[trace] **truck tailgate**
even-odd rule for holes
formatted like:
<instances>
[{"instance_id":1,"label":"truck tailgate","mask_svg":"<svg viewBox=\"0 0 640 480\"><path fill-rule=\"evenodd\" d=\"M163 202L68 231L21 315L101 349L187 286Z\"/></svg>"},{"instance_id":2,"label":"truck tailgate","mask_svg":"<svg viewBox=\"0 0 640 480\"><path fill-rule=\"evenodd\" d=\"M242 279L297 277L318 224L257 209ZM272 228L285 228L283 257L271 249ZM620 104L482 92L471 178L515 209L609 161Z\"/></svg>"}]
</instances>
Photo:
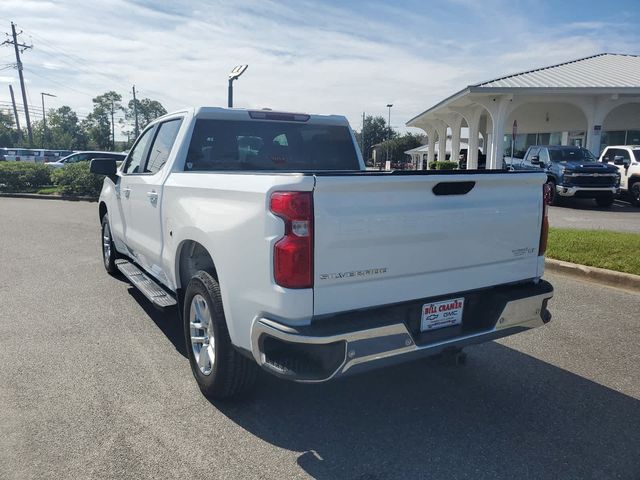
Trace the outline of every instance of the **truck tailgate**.
<instances>
[{"instance_id":1,"label":"truck tailgate","mask_svg":"<svg viewBox=\"0 0 640 480\"><path fill-rule=\"evenodd\" d=\"M539 173L488 173L392 175L359 174L347 175L317 175L314 193L315 236L314 257L314 314L319 315L453 293L533 278L539 275L538 249L542 216L542 187L546 175Z\"/></svg>"}]
</instances>

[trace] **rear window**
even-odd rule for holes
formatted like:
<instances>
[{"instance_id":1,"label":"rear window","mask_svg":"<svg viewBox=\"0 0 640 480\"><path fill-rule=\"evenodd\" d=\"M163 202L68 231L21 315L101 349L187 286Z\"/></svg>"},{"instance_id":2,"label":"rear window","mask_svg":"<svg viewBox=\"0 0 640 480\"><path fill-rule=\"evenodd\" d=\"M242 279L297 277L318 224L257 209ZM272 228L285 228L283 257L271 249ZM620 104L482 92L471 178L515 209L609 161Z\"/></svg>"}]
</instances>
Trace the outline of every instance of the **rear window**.
<instances>
[{"instance_id":1,"label":"rear window","mask_svg":"<svg viewBox=\"0 0 640 480\"><path fill-rule=\"evenodd\" d=\"M206 120L202 119L196 121L185 165L185 171L234 171L238 170L281 171L354 170L359 170L359 164L349 128L344 126L253 120L248 121Z\"/></svg>"}]
</instances>

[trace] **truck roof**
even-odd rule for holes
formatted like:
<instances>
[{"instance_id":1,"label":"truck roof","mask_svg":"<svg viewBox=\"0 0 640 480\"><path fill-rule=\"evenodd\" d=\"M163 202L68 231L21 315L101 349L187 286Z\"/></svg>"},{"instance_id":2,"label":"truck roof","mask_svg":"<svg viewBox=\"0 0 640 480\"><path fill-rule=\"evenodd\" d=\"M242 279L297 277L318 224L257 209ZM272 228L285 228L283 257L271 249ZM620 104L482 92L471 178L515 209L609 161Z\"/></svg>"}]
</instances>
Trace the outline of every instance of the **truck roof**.
<instances>
[{"instance_id":1,"label":"truck roof","mask_svg":"<svg viewBox=\"0 0 640 480\"><path fill-rule=\"evenodd\" d=\"M254 119L258 120L289 121L323 124L341 125L348 126L348 121L344 115L331 115L311 114L281 110L263 109L227 108L221 107L199 106L189 108L176 111L169 113L158 119L172 116L179 113L191 112L195 117L207 119L248 120ZM259 114L265 116L262 118L257 118Z\"/></svg>"}]
</instances>

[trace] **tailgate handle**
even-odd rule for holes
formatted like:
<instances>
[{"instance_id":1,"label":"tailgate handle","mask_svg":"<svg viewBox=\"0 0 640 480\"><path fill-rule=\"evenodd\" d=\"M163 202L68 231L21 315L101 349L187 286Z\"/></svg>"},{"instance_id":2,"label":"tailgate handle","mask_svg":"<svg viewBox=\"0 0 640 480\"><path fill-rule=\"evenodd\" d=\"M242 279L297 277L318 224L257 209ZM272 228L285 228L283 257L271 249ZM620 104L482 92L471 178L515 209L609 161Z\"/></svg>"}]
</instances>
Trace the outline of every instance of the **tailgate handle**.
<instances>
[{"instance_id":1,"label":"tailgate handle","mask_svg":"<svg viewBox=\"0 0 640 480\"><path fill-rule=\"evenodd\" d=\"M475 181L465 181L461 182L441 182L435 185L432 190L435 195L462 195L466 194L473 189L475 185Z\"/></svg>"}]
</instances>

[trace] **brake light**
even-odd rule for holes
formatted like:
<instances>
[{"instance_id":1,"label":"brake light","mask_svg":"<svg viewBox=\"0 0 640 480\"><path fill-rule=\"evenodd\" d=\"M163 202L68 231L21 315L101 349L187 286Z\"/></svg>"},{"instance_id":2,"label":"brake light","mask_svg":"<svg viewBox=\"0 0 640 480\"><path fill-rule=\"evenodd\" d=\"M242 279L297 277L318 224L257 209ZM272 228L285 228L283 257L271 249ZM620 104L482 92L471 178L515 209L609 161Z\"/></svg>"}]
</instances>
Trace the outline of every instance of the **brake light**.
<instances>
[{"instance_id":1,"label":"brake light","mask_svg":"<svg viewBox=\"0 0 640 480\"><path fill-rule=\"evenodd\" d=\"M277 284L286 288L312 288L313 284L313 200L311 192L276 192L271 195L270 202L270 211L285 221L285 235L274 245L274 278Z\"/></svg>"},{"instance_id":2,"label":"brake light","mask_svg":"<svg viewBox=\"0 0 640 480\"><path fill-rule=\"evenodd\" d=\"M548 205L551 197L551 193L550 189L551 187L549 183L545 183L543 186L543 191L542 195L543 199L543 212L538 255L541 256L546 252L548 237L549 226L548 217Z\"/></svg>"}]
</instances>

